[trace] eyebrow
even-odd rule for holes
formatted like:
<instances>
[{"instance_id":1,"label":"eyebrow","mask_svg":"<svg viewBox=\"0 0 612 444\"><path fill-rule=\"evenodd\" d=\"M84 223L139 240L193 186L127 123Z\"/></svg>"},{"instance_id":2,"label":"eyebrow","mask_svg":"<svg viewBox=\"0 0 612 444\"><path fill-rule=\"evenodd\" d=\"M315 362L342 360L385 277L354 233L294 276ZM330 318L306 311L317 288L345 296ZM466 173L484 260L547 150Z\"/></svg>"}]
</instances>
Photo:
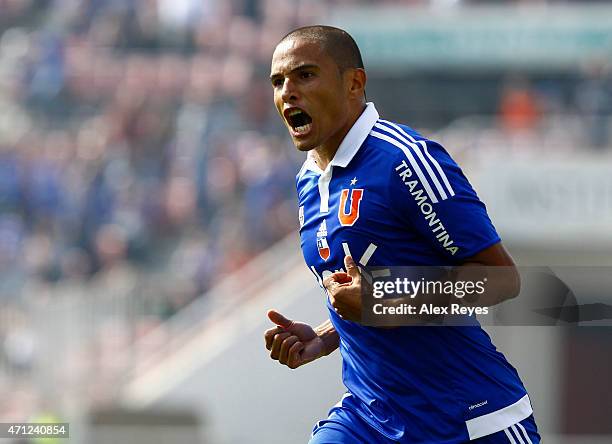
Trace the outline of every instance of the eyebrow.
<instances>
[{"instance_id":1,"label":"eyebrow","mask_svg":"<svg viewBox=\"0 0 612 444\"><path fill-rule=\"evenodd\" d=\"M291 74L298 71L309 69L318 68L319 66L315 64L303 64L294 68L289 71L289 74ZM277 78L282 76L283 75L279 73L275 73L275 74L270 75L270 81L272 81Z\"/></svg>"}]
</instances>

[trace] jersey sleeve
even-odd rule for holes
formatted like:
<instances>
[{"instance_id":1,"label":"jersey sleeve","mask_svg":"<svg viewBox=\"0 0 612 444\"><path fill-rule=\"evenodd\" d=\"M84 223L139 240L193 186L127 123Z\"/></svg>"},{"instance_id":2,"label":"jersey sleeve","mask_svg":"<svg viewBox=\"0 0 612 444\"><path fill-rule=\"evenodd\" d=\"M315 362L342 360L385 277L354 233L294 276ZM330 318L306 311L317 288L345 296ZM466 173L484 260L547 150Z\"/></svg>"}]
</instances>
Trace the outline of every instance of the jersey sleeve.
<instances>
[{"instance_id":1,"label":"jersey sleeve","mask_svg":"<svg viewBox=\"0 0 612 444\"><path fill-rule=\"evenodd\" d=\"M397 151L391 170L391 177L389 181L389 202L396 215L429 241L433 248L452 261L461 261L500 241L499 237L487 213L486 208L459 167L440 144L427 140L415 140L413 144L407 144Z\"/></svg>"}]
</instances>

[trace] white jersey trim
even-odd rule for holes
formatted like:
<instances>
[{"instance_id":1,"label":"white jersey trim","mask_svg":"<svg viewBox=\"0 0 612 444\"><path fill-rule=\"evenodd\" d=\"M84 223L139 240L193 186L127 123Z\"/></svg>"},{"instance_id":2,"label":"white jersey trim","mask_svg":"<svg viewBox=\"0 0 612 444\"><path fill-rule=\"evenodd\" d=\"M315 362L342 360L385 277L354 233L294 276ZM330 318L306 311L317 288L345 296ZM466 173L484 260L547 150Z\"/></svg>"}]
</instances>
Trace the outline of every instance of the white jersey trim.
<instances>
[{"instance_id":1,"label":"white jersey trim","mask_svg":"<svg viewBox=\"0 0 612 444\"><path fill-rule=\"evenodd\" d=\"M429 153L427 145L425 141L419 141L423 148L426 155L430 160L439 173L441 177L451 196L454 196L455 193L448 179L446 174L445 174L437 160Z\"/></svg>"},{"instance_id":2,"label":"white jersey trim","mask_svg":"<svg viewBox=\"0 0 612 444\"><path fill-rule=\"evenodd\" d=\"M518 440L518 443L516 444L527 444L523 439L515 425L512 425L511 428Z\"/></svg>"},{"instance_id":3,"label":"white jersey trim","mask_svg":"<svg viewBox=\"0 0 612 444\"><path fill-rule=\"evenodd\" d=\"M386 120L381 120L374 126L388 132L412 148L428 173L440 195L443 201L448 198L447 193L452 197L455 193L445 173L439 163L429 152L426 142L422 140L416 141L413 137L397 124ZM436 170L444 183L444 188L438 178L432 169L432 165ZM423 156L423 151L427 159ZM420 144L422 151L419 147Z\"/></svg>"},{"instance_id":4,"label":"white jersey trim","mask_svg":"<svg viewBox=\"0 0 612 444\"><path fill-rule=\"evenodd\" d=\"M416 155L425 169L436 188L441 197L441 200L446 200L448 196L445 190L435 174L434 173L430 164L425 158L425 157L419 148L415 143L412 143L399 133L393 129L379 123L374 126L380 129L389 133L400 141L412 148L412 150Z\"/></svg>"},{"instance_id":5,"label":"white jersey trim","mask_svg":"<svg viewBox=\"0 0 612 444\"><path fill-rule=\"evenodd\" d=\"M517 444L516 441L512 435L507 428L503 430L506 435L506 437L507 437L510 444Z\"/></svg>"},{"instance_id":6,"label":"white jersey trim","mask_svg":"<svg viewBox=\"0 0 612 444\"><path fill-rule=\"evenodd\" d=\"M299 181L299 179L301 179L304 174L308 169L308 165L307 164L309 159L307 159L302 165L299 171L297 176Z\"/></svg>"},{"instance_id":7,"label":"white jersey trim","mask_svg":"<svg viewBox=\"0 0 612 444\"><path fill-rule=\"evenodd\" d=\"M385 141L393 145L402 150L419 179L428 196L432 203L437 203L438 200L426 177L412 154L410 149L399 141L392 137L385 134L372 130L371 135L377 138Z\"/></svg>"},{"instance_id":8,"label":"white jersey trim","mask_svg":"<svg viewBox=\"0 0 612 444\"><path fill-rule=\"evenodd\" d=\"M326 171L331 169L334 166L346 167L356 154L368 136L371 130L380 117L373 103L368 101L365 108L360 116L355 122L342 141L332 160L327 166ZM313 158L313 152L312 150L307 153L307 158L304 166L308 169L316 173L321 174L324 172L316 163Z\"/></svg>"},{"instance_id":9,"label":"white jersey trim","mask_svg":"<svg viewBox=\"0 0 612 444\"><path fill-rule=\"evenodd\" d=\"M531 404L528 395L526 395L513 404L493 412L465 421L470 440L472 440L501 431L529 417L533 412Z\"/></svg>"},{"instance_id":10,"label":"white jersey trim","mask_svg":"<svg viewBox=\"0 0 612 444\"><path fill-rule=\"evenodd\" d=\"M429 153L426 142L422 140L418 141L424 149L425 153L440 175L451 196L455 194L453 189L446 175L442 169L438 161ZM389 125L395 128L403 134L407 138L414 143L418 142L407 132L403 128L396 124L392 122L386 120L380 119L380 121Z\"/></svg>"},{"instance_id":11,"label":"white jersey trim","mask_svg":"<svg viewBox=\"0 0 612 444\"><path fill-rule=\"evenodd\" d=\"M320 199L320 213L325 214L329 212L329 185L331 181L332 175L332 169L326 169L326 171L321 174L318 179L318 187Z\"/></svg>"},{"instance_id":12,"label":"white jersey trim","mask_svg":"<svg viewBox=\"0 0 612 444\"><path fill-rule=\"evenodd\" d=\"M325 214L329 212L329 187L332 177L333 166L346 167L356 154L368 136L375 123L379 120L379 115L373 103L368 102L365 109L346 135L340 145L334 157L324 171L319 167L314 160L312 150L308 152L307 157L299 173L299 179L303 176L306 170L312 171L320 175L318 182L318 187L320 199L320 213Z\"/></svg>"},{"instance_id":13,"label":"white jersey trim","mask_svg":"<svg viewBox=\"0 0 612 444\"><path fill-rule=\"evenodd\" d=\"M528 444L533 444L529 436L529 435L523 425L519 423L516 424L516 425L522 432L525 438L525 443Z\"/></svg>"}]
</instances>

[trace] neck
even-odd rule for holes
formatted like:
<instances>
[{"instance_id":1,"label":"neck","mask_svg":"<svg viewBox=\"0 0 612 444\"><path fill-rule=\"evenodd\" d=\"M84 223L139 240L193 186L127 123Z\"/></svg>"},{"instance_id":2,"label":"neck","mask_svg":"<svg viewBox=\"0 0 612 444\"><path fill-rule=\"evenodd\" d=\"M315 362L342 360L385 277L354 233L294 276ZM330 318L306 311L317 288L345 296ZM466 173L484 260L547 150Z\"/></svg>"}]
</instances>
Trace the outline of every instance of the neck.
<instances>
[{"instance_id":1,"label":"neck","mask_svg":"<svg viewBox=\"0 0 612 444\"><path fill-rule=\"evenodd\" d=\"M320 169L325 170L334 157L339 148L342 141L366 108L366 104L364 103L359 106L355 107L353 112L350 115L346 122L336 134L331 137L323 144L313 150L313 156L316 163Z\"/></svg>"}]
</instances>

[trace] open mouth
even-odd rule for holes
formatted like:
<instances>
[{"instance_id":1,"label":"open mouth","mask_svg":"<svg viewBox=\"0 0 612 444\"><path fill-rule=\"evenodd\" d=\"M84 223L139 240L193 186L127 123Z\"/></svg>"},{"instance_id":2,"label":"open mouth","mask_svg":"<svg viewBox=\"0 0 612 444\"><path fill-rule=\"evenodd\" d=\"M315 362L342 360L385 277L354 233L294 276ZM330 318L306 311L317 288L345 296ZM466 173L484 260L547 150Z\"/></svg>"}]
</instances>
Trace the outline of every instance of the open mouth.
<instances>
[{"instance_id":1,"label":"open mouth","mask_svg":"<svg viewBox=\"0 0 612 444\"><path fill-rule=\"evenodd\" d=\"M311 131L312 125L312 118L304 111L298 108L293 108L285 112L285 117L293 131L294 135L304 135Z\"/></svg>"}]
</instances>

